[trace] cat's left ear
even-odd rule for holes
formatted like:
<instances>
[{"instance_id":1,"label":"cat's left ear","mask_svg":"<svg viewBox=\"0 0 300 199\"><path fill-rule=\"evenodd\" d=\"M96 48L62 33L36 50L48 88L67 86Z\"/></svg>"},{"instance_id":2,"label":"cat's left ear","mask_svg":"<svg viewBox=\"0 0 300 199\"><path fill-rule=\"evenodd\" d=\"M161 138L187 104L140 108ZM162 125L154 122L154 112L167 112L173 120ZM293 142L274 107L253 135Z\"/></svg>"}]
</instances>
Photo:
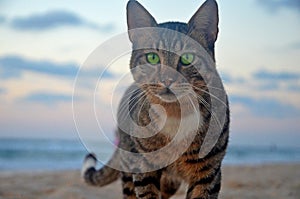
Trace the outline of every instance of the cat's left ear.
<instances>
[{"instance_id":1,"label":"cat's left ear","mask_svg":"<svg viewBox=\"0 0 300 199\"><path fill-rule=\"evenodd\" d=\"M208 46L213 46L216 40L217 40L218 32L218 25L219 21L218 12L218 6L215 0L207 0L197 11L193 16L188 23L189 28L189 32L188 33L192 38L201 43L204 41L200 41L204 38L206 41Z\"/></svg>"},{"instance_id":2,"label":"cat's left ear","mask_svg":"<svg viewBox=\"0 0 300 199\"><path fill-rule=\"evenodd\" d=\"M157 26L157 23L153 16L138 2L135 0L130 0L127 5L127 22L129 34L129 37L132 42L136 40L137 39L141 39L136 37L141 37L144 33L144 31L140 30L135 32L134 29L140 28L155 27ZM143 34L141 34L135 35L136 32L143 33ZM146 36L147 38L146 34L144 39L147 39ZM133 30L133 31L131 31L129 30Z\"/></svg>"}]
</instances>

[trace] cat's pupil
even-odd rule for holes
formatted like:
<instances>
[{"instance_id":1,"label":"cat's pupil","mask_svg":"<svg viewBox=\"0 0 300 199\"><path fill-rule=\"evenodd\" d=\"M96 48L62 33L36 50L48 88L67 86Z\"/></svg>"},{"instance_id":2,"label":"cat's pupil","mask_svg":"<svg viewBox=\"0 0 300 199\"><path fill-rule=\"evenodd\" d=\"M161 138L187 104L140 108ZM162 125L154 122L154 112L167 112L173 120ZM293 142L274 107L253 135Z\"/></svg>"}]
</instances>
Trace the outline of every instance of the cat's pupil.
<instances>
[{"instance_id":1,"label":"cat's pupil","mask_svg":"<svg viewBox=\"0 0 300 199\"><path fill-rule=\"evenodd\" d=\"M160 61L159 56L155 53L149 53L146 55L147 61L147 62L153 65L158 64Z\"/></svg>"},{"instance_id":2,"label":"cat's pupil","mask_svg":"<svg viewBox=\"0 0 300 199\"><path fill-rule=\"evenodd\" d=\"M190 53L186 53L182 55L180 60L183 65L190 65L194 60L194 55Z\"/></svg>"}]
</instances>

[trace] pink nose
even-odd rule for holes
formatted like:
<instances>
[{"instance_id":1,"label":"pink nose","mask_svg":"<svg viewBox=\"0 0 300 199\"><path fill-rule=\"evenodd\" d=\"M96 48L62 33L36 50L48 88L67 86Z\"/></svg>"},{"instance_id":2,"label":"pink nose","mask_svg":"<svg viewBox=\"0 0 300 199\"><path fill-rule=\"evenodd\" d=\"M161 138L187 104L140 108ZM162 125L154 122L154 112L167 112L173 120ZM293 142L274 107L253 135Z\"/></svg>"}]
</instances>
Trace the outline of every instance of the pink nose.
<instances>
[{"instance_id":1,"label":"pink nose","mask_svg":"<svg viewBox=\"0 0 300 199\"><path fill-rule=\"evenodd\" d=\"M170 87L173 82L174 84L174 82L173 78L165 78L167 79L163 79L162 82L168 89Z\"/></svg>"}]
</instances>

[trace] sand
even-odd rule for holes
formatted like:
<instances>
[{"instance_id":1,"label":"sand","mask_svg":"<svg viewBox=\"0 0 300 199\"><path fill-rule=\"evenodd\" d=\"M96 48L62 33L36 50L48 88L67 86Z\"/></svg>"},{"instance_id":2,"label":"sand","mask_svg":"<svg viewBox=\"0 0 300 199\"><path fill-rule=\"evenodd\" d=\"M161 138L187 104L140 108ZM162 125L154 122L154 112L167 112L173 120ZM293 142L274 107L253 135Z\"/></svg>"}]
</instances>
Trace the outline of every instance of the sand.
<instances>
[{"instance_id":1,"label":"sand","mask_svg":"<svg viewBox=\"0 0 300 199\"><path fill-rule=\"evenodd\" d=\"M115 199L122 198L120 180L108 186L100 188L87 186L80 177L79 171L59 171L51 172L0 172L0 199L87 199ZM223 169L223 182L220 197L222 199L300 199L300 163L298 164L266 165L254 166L225 166ZM173 198L175 199L184 198L184 185Z\"/></svg>"}]
</instances>

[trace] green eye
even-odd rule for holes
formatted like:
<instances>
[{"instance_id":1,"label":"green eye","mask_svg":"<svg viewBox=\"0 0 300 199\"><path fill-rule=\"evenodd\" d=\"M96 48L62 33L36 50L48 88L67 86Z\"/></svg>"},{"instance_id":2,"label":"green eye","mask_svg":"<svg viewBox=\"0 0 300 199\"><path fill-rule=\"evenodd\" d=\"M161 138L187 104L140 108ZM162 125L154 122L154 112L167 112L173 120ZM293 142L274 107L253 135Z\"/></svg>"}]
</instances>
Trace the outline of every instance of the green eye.
<instances>
[{"instance_id":1,"label":"green eye","mask_svg":"<svg viewBox=\"0 0 300 199\"><path fill-rule=\"evenodd\" d=\"M146 56L148 62L153 65L157 64L161 61L160 60L159 56L155 53L148 53Z\"/></svg>"},{"instance_id":2,"label":"green eye","mask_svg":"<svg viewBox=\"0 0 300 199\"><path fill-rule=\"evenodd\" d=\"M180 57L181 64L182 63L184 65L190 65L194 60L194 54L190 53L186 53L184 54Z\"/></svg>"}]
</instances>

